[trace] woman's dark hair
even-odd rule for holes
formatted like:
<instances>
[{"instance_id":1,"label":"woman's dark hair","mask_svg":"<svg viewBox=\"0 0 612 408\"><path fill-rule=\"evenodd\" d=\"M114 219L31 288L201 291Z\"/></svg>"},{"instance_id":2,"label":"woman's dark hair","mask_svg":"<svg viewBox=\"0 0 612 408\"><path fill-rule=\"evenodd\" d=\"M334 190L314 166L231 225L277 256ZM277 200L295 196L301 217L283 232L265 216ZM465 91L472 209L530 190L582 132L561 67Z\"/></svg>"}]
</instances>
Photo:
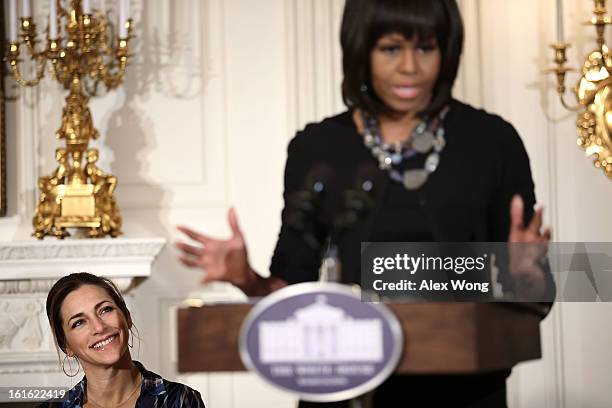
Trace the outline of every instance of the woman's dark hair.
<instances>
[{"instance_id":1,"label":"woman's dark hair","mask_svg":"<svg viewBox=\"0 0 612 408\"><path fill-rule=\"evenodd\" d=\"M120 292L113 282L108 279L103 277L99 277L89 273L82 272L80 273L74 273L61 278L52 287L47 297L46 304L46 312L57 345L65 354L66 350L66 339L62 324L61 309L62 304L67 295L85 285L91 285L99 287L105 290L119 309L123 313L129 324L131 321L130 313Z\"/></svg>"},{"instance_id":2,"label":"woman's dark hair","mask_svg":"<svg viewBox=\"0 0 612 408\"><path fill-rule=\"evenodd\" d=\"M421 115L434 115L450 102L452 88L456 78L463 46L464 34L463 24L456 0L346 0L341 31L341 42L343 53L343 69L344 77L342 85L343 102L350 108L358 108L374 115L393 113L372 90L370 56L377 42L382 36L393 33L399 33L408 39L416 38L422 40L436 38L442 57L440 73L433 91L433 96L429 106Z\"/></svg>"}]
</instances>

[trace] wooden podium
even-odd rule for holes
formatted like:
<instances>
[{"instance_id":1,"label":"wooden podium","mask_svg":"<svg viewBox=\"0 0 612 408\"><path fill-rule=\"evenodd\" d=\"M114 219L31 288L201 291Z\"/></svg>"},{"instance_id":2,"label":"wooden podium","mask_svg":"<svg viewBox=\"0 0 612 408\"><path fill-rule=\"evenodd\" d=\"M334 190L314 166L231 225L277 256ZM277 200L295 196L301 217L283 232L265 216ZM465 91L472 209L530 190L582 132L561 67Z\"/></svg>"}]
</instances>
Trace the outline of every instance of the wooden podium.
<instances>
[{"instance_id":1,"label":"wooden podium","mask_svg":"<svg viewBox=\"0 0 612 408\"><path fill-rule=\"evenodd\" d=\"M404 351L396 373L427 374L475 373L510 368L520 362L541 357L539 324L543 316L536 305L504 303L421 303L387 305L398 317L402 327L404 338ZM238 340L241 324L253 305L249 304L226 304L180 309L178 313L178 372L225 372L246 370L240 359L238 348Z\"/></svg>"}]
</instances>

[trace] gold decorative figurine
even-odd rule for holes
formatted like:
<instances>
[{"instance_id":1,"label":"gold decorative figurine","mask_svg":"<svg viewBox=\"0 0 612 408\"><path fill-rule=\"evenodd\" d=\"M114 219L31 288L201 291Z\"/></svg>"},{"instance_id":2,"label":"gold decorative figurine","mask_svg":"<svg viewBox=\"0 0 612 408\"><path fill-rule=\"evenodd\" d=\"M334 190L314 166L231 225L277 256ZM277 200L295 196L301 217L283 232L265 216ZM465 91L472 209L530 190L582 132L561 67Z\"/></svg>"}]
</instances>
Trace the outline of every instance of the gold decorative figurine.
<instances>
[{"instance_id":1,"label":"gold decorative figurine","mask_svg":"<svg viewBox=\"0 0 612 408\"><path fill-rule=\"evenodd\" d=\"M85 228L90 237L117 236L121 234L122 219L114 194L118 179L97 167L98 149L89 148L90 140L98 138L99 134L94 126L92 116L88 106L89 97L96 95L101 83L108 90L118 87L122 82L128 62L128 43L131 36L131 19L124 18L117 37L111 42L113 28L106 18L104 11L83 10L87 0L71 0L64 2L58 0L51 6L48 40L45 49L38 50L36 27L31 17L25 16L20 19L20 38L10 42L6 59L10 65L15 79L21 86L35 86L44 78L46 65L50 62L52 76L69 91L63 111L61 126L56 133L57 138L64 141L66 147L56 149L57 168L52 174L39 179L39 199L33 220L34 236L40 240L49 235L61 239L69 235L66 228ZM20 47L25 47L30 57L36 65L36 76L32 79L25 79L20 72ZM59 32L65 33L64 38L60 37ZM66 8L62 7L62 3L70 5Z\"/></svg>"},{"instance_id":2,"label":"gold decorative figurine","mask_svg":"<svg viewBox=\"0 0 612 408\"><path fill-rule=\"evenodd\" d=\"M594 0L594 7L593 16L587 24L596 27L597 48L590 53L584 63L579 81L573 91L578 102L577 106L570 106L564 99L566 90L565 81L567 72L574 71L564 65L567 61L566 52L570 45L562 42L551 45L555 53L555 62L557 67L548 71L556 74L558 87L557 91L564 107L569 110L578 112L577 127L578 136L577 145L585 149L588 156L594 156L594 166L602 169L608 177L612 179L612 55L605 41L606 26L612 23L611 18L607 16L606 0Z\"/></svg>"}]
</instances>

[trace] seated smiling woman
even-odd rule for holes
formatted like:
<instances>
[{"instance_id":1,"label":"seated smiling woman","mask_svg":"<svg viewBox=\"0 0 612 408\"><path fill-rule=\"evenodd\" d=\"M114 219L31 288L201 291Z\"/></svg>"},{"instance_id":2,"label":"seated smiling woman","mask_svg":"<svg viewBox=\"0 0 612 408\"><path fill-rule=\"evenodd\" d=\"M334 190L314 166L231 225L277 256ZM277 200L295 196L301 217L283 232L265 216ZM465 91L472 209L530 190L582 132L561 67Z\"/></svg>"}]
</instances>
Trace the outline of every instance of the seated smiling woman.
<instances>
[{"instance_id":1,"label":"seated smiling woman","mask_svg":"<svg viewBox=\"0 0 612 408\"><path fill-rule=\"evenodd\" d=\"M130 313L120 292L110 280L87 273L75 273L62 278L54 284L47 297L46 308L47 314L57 346L65 355L62 360L62 366L65 372L64 362L69 358L75 358L82 367L85 374L84 378L69 391L64 401L53 405L68 408L106 408L191 407L195 408L204 407L200 393L182 384L168 381L144 368L142 364L132 359L128 342L130 331L133 325Z\"/></svg>"}]
</instances>

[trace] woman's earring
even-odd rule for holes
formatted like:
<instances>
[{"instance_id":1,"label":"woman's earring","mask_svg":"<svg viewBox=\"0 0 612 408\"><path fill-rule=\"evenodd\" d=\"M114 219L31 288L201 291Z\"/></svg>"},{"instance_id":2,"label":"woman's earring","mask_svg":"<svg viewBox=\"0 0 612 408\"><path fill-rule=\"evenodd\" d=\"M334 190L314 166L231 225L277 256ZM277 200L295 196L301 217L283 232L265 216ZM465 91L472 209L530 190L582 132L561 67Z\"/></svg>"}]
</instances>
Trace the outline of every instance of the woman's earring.
<instances>
[{"instance_id":1,"label":"woman's earring","mask_svg":"<svg viewBox=\"0 0 612 408\"><path fill-rule=\"evenodd\" d=\"M128 336L129 337L128 340L128 344L129 348L133 348L133 339L134 337L130 329ZM130 342L131 340L131 344Z\"/></svg>"},{"instance_id":2,"label":"woman's earring","mask_svg":"<svg viewBox=\"0 0 612 408\"><path fill-rule=\"evenodd\" d=\"M80 363L77 357L66 355L65 356L61 362L62 371L69 377L71 378L77 376L80 371ZM73 357L76 362L77 368L76 372L72 375L73 367L72 369L72 364L70 361ZM69 366L70 373L69 374L66 370L66 362L68 362L68 368Z\"/></svg>"},{"instance_id":3,"label":"woman's earring","mask_svg":"<svg viewBox=\"0 0 612 408\"><path fill-rule=\"evenodd\" d=\"M369 93L368 92L368 86L364 83L363 83L360 88L360 91L365 94Z\"/></svg>"}]
</instances>

